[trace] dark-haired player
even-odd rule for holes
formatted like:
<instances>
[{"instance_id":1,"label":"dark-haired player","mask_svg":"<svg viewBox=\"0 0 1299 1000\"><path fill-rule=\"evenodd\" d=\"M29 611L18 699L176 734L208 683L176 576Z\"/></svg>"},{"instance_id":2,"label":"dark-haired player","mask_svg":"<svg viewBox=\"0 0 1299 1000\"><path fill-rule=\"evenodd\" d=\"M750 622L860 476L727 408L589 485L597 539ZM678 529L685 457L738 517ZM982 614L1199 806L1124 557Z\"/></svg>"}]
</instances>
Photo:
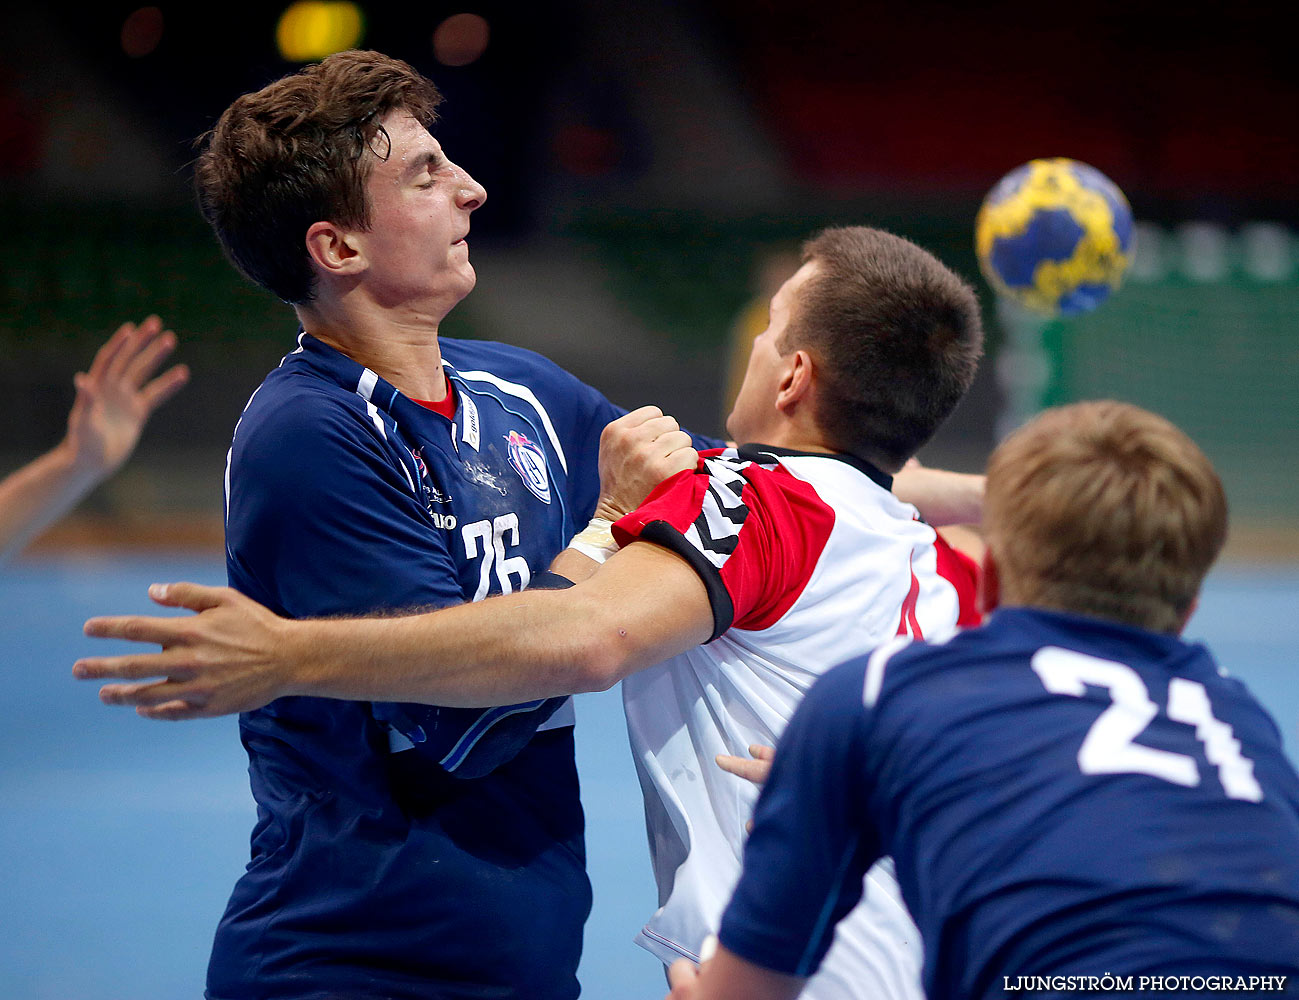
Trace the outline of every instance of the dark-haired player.
<instances>
[{"instance_id":1,"label":"dark-haired player","mask_svg":"<svg viewBox=\"0 0 1299 1000\"><path fill-rule=\"evenodd\" d=\"M892 477L956 407L974 375L983 340L977 303L970 287L919 246L876 229L831 228L807 243L804 265L773 296L770 326L756 339L728 429L744 446L705 453L699 465L670 479L614 528L624 548L584 532L577 544L604 564L583 559L590 578L561 593L524 593L417 617L347 622L285 622L230 591L178 585L162 600L208 611L194 619L91 623L92 633L161 641L165 652L79 665L82 677L170 675L164 682L107 688L104 699L141 706L142 714L173 719L252 708L285 694L412 700L470 706L606 688L622 678L629 729L644 794L661 906L638 940L665 961L698 954L733 887L754 788L715 769L712 757L775 740L802 694L826 667L895 636L944 633L972 613L973 573L891 489ZM866 905L845 924L840 943L813 989L817 997L919 997L919 940L885 865L872 872Z\"/></svg>"},{"instance_id":2,"label":"dark-haired player","mask_svg":"<svg viewBox=\"0 0 1299 1000\"><path fill-rule=\"evenodd\" d=\"M1293 990L1299 971L1299 777L1283 754L1278 727L1248 691L1215 663L1207 649L1178 639L1226 534L1226 500L1214 469L1193 442L1164 419L1126 404L1102 401L1049 411L1012 436L993 455L987 472L984 583L989 622L940 644L899 640L836 668L816 684L790 722L759 803L739 885L723 919L718 953L698 974L685 962L673 968L673 1000L786 1000L797 995L830 947L836 924L858 898L861 874L884 852L893 856L902 893L925 938L925 992L930 1000L1000 997L1026 988L1074 995L1117 984L1133 992L1247 992Z\"/></svg>"},{"instance_id":3,"label":"dark-haired player","mask_svg":"<svg viewBox=\"0 0 1299 1000\"><path fill-rule=\"evenodd\" d=\"M373 52L342 52L233 102L207 138L195 172L200 205L232 261L245 275L291 304L301 325L297 346L253 393L234 434L226 477L226 550L229 584L287 617L361 615L453 604L526 588L594 513L598 498L597 455L601 431L623 411L538 355L508 345L442 339L440 321L476 284L465 236L486 192L430 134L440 96L432 84L405 63ZM207 978L210 998L517 998L558 1000L576 997L582 926L590 907L569 703L561 698L489 708L467 709L294 697L243 714L240 727L258 811L250 859L217 930ZM632 415L638 429L694 465L689 438L655 411Z\"/></svg>"}]
</instances>

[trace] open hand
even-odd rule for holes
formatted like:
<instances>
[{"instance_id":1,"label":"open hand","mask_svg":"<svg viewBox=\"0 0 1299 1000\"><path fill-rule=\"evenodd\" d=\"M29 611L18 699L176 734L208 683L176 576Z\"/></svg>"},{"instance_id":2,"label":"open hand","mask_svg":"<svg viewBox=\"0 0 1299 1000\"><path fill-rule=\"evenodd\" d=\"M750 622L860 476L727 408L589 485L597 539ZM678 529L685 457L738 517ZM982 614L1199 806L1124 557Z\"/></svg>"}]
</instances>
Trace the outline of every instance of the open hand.
<instances>
[{"instance_id":1,"label":"open hand","mask_svg":"<svg viewBox=\"0 0 1299 1000\"><path fill-rule=\"evenodd\" d=\"M88 371L73 376L77 394L69 416L66 442L83 471L104 477L120 467L133 450L151 413L189 381L189 369L180 364L147 381L177 344L175 333L162 329L162 321L154 314L138 325L124 322L98 351Z\"/></svg>"},{"instance_id":2,"label":"open hand","mask_svg":"<svg viewBox=\"0 0 1299 1000\"><path fill-rule=\"evenodd\" d=\"M224 715L256 709L289 692L287 664L275 656L285 651L288 630L292 623L229 588L180 583L152 585L148 593L159 605L192 609L199 614L185 617L120 616L91 618L83 628L88 636L160 644L162 652L85 658L73 664L74 677L92 680L116 679L132 682L103 685L99 698L107 705L134 705L139 716L172 721Z\"/></svg>"}]
</instances>

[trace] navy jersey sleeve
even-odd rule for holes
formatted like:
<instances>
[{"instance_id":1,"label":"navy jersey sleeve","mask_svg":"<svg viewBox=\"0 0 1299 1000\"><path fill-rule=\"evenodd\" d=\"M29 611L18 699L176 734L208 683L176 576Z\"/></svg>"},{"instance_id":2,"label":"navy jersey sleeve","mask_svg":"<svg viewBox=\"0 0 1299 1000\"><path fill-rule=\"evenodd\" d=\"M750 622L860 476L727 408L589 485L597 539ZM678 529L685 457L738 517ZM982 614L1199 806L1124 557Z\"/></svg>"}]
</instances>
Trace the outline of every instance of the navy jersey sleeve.
<instances>
[{"instance_id":1,"label":"navy jersey sleeve","mask_svg":"<svg viewBox=\"0 0 1299 1000\"><path fill-rule=\"evenodd\" d=\"M318 617L423 610L460 603L464 598L444 533L429 530L425 513L380 427L336 398L308 389L278 399L272 413L253 405L237 432L230 459L227 526L229 584L290 618ZM514 757L562 702L562 698L481 710L378 703L372 707L377 721L399 732L417 753L460 777L478 777Z\"/></svg>"},{"instance_id":2,"label":"navy jersey sleeve","mask_svg":"<svg viewBox=\"0 0 1299 1000\"><path fill-rule=\"evenodd\" d=\"M445 605L463 600L443 535L425 529L426 514L376 426L367 426L358 414L324 393L309 390L278 397L271 414L257 408L256 398L237 431L229 460L226 538L230 584L281 613L293 618L353 615Z\"/></svg>"},{"instance_id":3,"label":"navy jersey sleeve","mask_svg":"<svg viewBox=\"0 0 1299 1000\"><path fill-rule=\"evenodd\" d=\"M804 978L815 972L832 942L836 924L860 900L864 875L881 854L879 839L869 819L863 762L867 721L862 699L866 659L836 667L818 679L797 709L779 743L772 771L756 806L754 830L745 847L743 874L723 918L718 938L727 949L761 967Z\"/></svg>"}]
</instances>

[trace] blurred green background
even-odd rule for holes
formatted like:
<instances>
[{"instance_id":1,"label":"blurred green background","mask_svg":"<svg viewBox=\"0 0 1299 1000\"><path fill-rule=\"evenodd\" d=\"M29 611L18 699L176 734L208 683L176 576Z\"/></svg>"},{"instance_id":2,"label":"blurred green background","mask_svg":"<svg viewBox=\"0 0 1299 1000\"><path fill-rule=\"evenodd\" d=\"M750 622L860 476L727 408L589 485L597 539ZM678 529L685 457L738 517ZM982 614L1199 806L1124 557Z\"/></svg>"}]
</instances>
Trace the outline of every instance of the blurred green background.
<instances>
[{"instance_id":1,"label":"blurred green background","mask_svg":"<svg viewBox=\"0 0 1299 1000\"><path fill-rule=\"evenodd\" d=\"M772 291L772 275L814 230L831 222L880 225L931 248L979 289L989 325L988 357L972 392L921 457L931 463L976 471L1001 435L1041 405L1105 395L1161 411L1193 434L1221 469L1235 514L1231 558L1299 560L1296 438L1299 434L1299 129L1299 71L1274 11L1240 3L1193 24L1171 3L1054 8L1001 0L971 10L927 2L886 11L843 0L560 2L405 6L379 0L360 4L356 42L406 59L431 76L447 97L436 132L450 155L489 189L469 236L479 287L446 320L444 335L502 339L544 352L627 407L656 402L699 431L721 433L735 331ZM177 332L194 380L148 427L135 458L43 543L219 543L223 457L243 402L293 342L296 324L290 309L247 283L224 261L188 190L193 143L234 97L300 66L276 42L292 5L232 0L218 17L198 7L53 4L17 7L0 38L0 221L14 242L0 272L0 472L15 468L58 441L72 396L71 378L118 323L156 312ZM1046 324L997 303L975 266L971 230L980 199L1003 173L1033 157L1067 155L1099 167L1126 192L1139 222L1136 259L1123 289L1091 316Z\"/></svg>"},{"instance_id":2,"label":"blurred green background","mask_svg":"<svg viewBox=\"0 0 1299 1000\"><path fill-rule=\"evenodd\" d=\"M707 432L720 433L728 343L738 314L756 297L754 272L766 251L796 248L800 239L829 221L869 220L927 245L975 284L988 307L989 355L974 393L923 456L932 463L976 470L997 438L1038 406L1103 396L1135 402L1168 416L1203 446L1225 478L1238 531L1234 552L1249 558L1295 557L1299 517L1299 395L1299 242L1286 226L1250 224L1237 228L1140 225L1136 261L1122 289L1096 312L1076 319L1045 322L997 304L977 271L969 234L973 204L946 216L916 208L856 203L825 214L724 219L695 212L593 212L568 220L550 236L600 264L599 283L650 335L658 357L627 361L638 378L609 370L606 359L565 344L568 366L627 406L656 401ZM57 441L71 401L71 371L85 366L101 340L121 320L157 312L183 337L178 356L194 368L194 381L150 427L133 468L99 490L84 508L94 515L142 516L151 510L208 516L219 510L223 454L241 407L260 379L292 345L295 327L290 309L238 277L195 212L189 207L9 205L4 212L25 235L23 255L0 273L0 347L5 353L0 453L11 467ZM470 298L447 320L446 335L509 340L516 334ZM490 239L474 245L480 273L491 273L495 246Z\"/></svg>"}]
</instances>

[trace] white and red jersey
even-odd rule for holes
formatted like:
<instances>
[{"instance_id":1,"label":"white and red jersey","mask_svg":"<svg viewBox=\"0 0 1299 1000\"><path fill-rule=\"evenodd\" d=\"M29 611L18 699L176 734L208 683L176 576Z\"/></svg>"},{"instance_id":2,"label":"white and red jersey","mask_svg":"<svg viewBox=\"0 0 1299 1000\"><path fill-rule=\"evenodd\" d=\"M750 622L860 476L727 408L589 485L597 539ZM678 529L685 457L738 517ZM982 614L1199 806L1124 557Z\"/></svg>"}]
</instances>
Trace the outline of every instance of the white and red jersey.
<instances>
[{"instance_id":1,"label":"white and red jersey","mask_svg":"<svg viewBox=\"0 0 1299 1000\"><path fill-rule=\"evenodd\" d=\"M643 796L660 906L636 940L667 963L682 956L697 960L704 937L715 932L740 872L745 829L757 796L757 787L716 767L716 754L747 755L749 744L774 745L806 690L826 670L901 634L927 638L974 622L975 568L890 491L892 478L856 458L750 446L702 453L697 470L672 477L613 529L621 545L637 538L663 545L689 561L705 582L714 614L714 640L623 680L624 707ZM921 944L886 860L869 871L864 901L841 924L828 958L803 995L815 998L887 997L920 1000Z\"/></svg>"}]
</instances>

